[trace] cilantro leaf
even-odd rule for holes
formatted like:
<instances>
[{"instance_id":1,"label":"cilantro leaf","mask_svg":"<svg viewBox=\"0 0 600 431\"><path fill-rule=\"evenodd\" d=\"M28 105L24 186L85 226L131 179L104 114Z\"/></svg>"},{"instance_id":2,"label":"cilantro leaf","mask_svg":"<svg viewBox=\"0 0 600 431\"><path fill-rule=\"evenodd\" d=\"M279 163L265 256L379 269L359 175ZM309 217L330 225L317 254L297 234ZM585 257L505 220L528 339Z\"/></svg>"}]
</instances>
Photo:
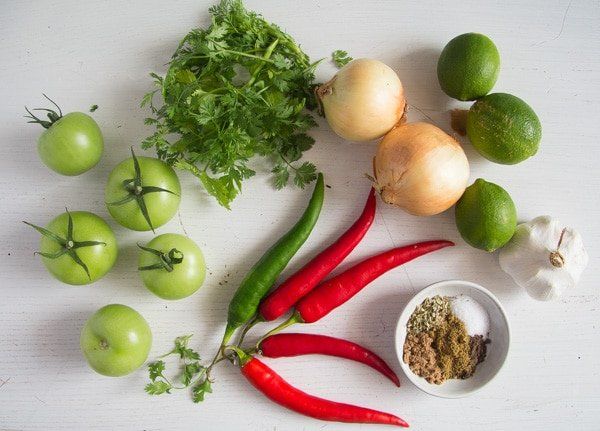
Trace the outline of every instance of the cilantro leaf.
<instances>
[{"instance_id":1,"label":"cilantro leaf","mask_svg":"<svg viewBox=\"0 0 600 431\"><path fill-rule=\"evenodd\" d=\"M295 174L294 181L298 187L303 188L309 183L315 180L317 176L316 169L315 165L309 162L304 162L300 167L295 170Z\"/></svg>"},{"instance_id":2,"label":"cilantro leaf","mask_svg":"<svg viewBox=\"0 0 600 431\"><path fill-rule=\"evenodd\" d=\"M212 393L212 388L211 383L209 379L205 379L203 382L197 385L193 388L193 401L194 403L198 403L204 401L204 400L206 393Z\"/></svg>"},{"instance_id":3,"label":"cilantro leaf","mask_svg":"<svg viewBox=\"0 0 600 431\"><path fill-rule=\"evenodd\" d=\"M144 389L148 394L153 395L159 395L165 393L170 393L170 391L172 387L170 384L165 381L161 380L157 381L155 381L146 385Z\"/></svg>"},{"instance_id":4,"label":"cilantro leaf","mask_svg":"<svg viewBox=\"0 0 600 431\"><path fill-rule=\"evenodd\" d=\"M344 66L348 63L353 60L353 58L349 56L347 52L343 50L337 50L332 53L332 59L335 65L339 68L343 67Z\"/></svg>"},{"instance_id":5,"label":"cilantro leaf","mask_svg":"<svg viewBox=\"0 0 600 431\"><path fill-rule=\"evenodd\" d=\"M156 88L143 97L140 105L148 107L151 113L144 123L155 127L155 132L143 140L142 148L154 148L159 158L178 168L187 170L197 177L207 193L215 197L219 204L229 209L232 201L242 190L242 182L256 173L247 165L253 157L261 156L272 164L269 168L275 175L275 186L280 189L289 183L288 167L280 168L281 156L290 164L301 159L314 142L304 133L317 125L309 111L317 106L313 91L314 71L316 66L289 35L254 12L246 10L240 0L223 0L208 10L212 16L210 27L191 30L182 40L169 63L169 68L164 77L151 73ZM295 174L294 184L303 186L317 177L301 166L300 173ZM160 97L161 103L154 101Z\"/></svg>"},{"instance_id":6,"label":"cilantro leaf","mask_svg":"<svg viewBox=\"0 0 600 431\"><path fill-rule=\"evenodd\" d=\"M175 339L175 346L171 353L178 354L181 359L199 360L200 358L199 354L192 349L188 347L188 343L192 336L193 335L187 335L185 336L180 336Z\"/></svg>"},{"instance_id":7,"label":"cilantro leaf","mask_svg":"<svg viewBox=\"0 0 600 431\"><path fill-rule=\"evenodd\" d=\"M192 362L184 366L184 370L182 376L182 382L185 386L189 386L195 375L205 368L201 366L199 362Z\"/></svg>"},{"instance_id":8,"label":"cilantro leaf","mask_svg":"<svg viewBox=\"0 0 600 431\"><path fill-rule=\"evenodd\" d=\"M278 164L271 170L274 175L274 184L277 189L281 189L287 185L289 180L289 171L287 167L283 164Z\"/></svg>"},{"instance_id":9,"label":"cilantro leaf","mask_svg":"<svg viewBox=\"0 0 600 431\"><path fill-rule=\"evenodd\" d=\"M164 361L159 360L149 364L148 366L149 372L149 376L152 382L154 382L158 377L162 377L162 373L165 369L165 365Z\"/></svg>"}]
</instances>

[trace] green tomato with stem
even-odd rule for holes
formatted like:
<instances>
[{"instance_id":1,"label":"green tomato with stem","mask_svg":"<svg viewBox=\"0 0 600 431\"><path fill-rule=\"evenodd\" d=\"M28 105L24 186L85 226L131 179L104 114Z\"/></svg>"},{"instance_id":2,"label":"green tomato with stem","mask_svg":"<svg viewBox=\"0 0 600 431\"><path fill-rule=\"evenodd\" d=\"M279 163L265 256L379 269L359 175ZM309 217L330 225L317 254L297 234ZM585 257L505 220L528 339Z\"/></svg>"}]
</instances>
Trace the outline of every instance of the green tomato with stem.
<instances>
[{"instance_id":1,"label":"green tomato with stem","mask_svg":"<svg viewBox=\"0 0 600 431\"><path fill-rule=\"evenodd\" d=\"M152 230L168 222L176 213L179 207L181 190L179 179L171 167L159 159L147 157L137 157L131 148L132 157L121 162L110 173L105 191L105 201L109 212L116 221L123 226L136 231L145 231Z\"/></svg>"},{"instance_id":2,"label":"green tomato with stem","mask_svg":"<svg viewBox=\"0 0 600 431\"><path fill-rule=\"evenodd\" d=\"M112 230L104 220L93 213L83 211L67 212L56 217L44 228L28 222L24 222L38 231L41 235L40 250L35 253L40 255L44 264L49 272L60 281L73 285L82 285L89 284L103 277L112 267L116 260L118 252L116 239Z\"/></svg>"},{"instance_id":3,"label":"green tomato with stem","mask_svg":"<svg viewBox=\"0 0 600 431\"><path fill-rule=\"evenodd\" d=\"M202 251L194 242L185 236L171 233L158 235L145 246L138 245L141 250L138 263L141 278L146 287L154 294L164 299L173 300L185 298L196 292L203 284L206 274L206 266Z\"/></svg>"},{"instance_id":4,"label":"green tomato with stem","mask_svg":"<svg viewBox=\"0 0 600 431\"><path fill-rule=\"evenodd\" d=\"M81 350L92 369L102 375L115 377L127 375L139 368L147 359L152 343L152 336L150 328L146 320L135 310L127 306L119 304L111 304L101 308L87 320L81 332L80 341Z\"/></svg>"},{"instance_id":5,"label":"green tomato with stem","mask_svg":"<svg viewBox=\"0 0 600 431\"><path fill-rule=\"evenodd\" d=\"M48 120L40 118L26 108L27 113L26 118L30 119L30 123L39 124L46 129L38 139L38 153L43 163L51 169L60 174L70 176L80 175L94 167L100 161L104 148L103 137L99 127L93 118L83 112L74 112L63 115L62 111L59 106L45 95L44 95L56 108L58 112L52 109L42 108L33 109L33 111L46 111Z\"/></svg>"}]
</instances>

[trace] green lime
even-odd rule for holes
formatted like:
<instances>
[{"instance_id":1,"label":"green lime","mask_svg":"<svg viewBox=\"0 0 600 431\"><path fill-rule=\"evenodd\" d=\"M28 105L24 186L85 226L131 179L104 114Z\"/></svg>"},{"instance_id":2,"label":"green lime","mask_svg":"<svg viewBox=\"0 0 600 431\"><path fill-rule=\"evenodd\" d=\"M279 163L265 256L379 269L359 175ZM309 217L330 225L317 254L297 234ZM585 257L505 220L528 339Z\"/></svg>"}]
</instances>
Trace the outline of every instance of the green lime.
<instances>
[{"instance_id":1,"label":"green lime","mask_svg":"<svg viewBox=\"0 0 600 431\"><path fill-rule=\"evenodd\" d=\"M500 65L500 56L495 44L487 36L477 33L466 33L456 37L449 42L442 51L437 64L437 73L439 82L442 89L449 96L462 101L474 100L485 95L493 88L498 76Z\"/></svg>"},{"instance_id":2,"label":"green lime","mask_svg":"<svg viewBox=\"0 0 600 431\"><path fill-rule=\"evenodd\" d=\"M468 138L481 155L494 162L504 164L516 164L532 156L537 153L542 133L540 121L530 106L518 97L504 93L494 93L481 98L473 104L467 115L466 129Z\"/></svg>"},{"instance_id":3,"label":"green lime","mask_svg":"<svg viewBox=\"0 0 600 431\"><path fill-rule=\"evenodd\" d=\"M473 247L492 252L506 244L514 234L517 223L517 213L514 203L506 190L499 186L478 178L472 185L467 188L455 207L455 219L457 227L463 239Z\"/></svg>"}]
</instances>

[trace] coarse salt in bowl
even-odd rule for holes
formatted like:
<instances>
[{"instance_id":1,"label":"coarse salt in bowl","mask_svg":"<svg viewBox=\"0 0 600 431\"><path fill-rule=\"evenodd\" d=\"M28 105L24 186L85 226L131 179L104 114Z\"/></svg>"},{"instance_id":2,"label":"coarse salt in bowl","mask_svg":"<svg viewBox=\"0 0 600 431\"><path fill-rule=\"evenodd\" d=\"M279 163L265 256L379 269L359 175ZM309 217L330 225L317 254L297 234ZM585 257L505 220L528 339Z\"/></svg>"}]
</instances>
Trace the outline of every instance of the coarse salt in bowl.
<instances>
[{"instance_id":1,"label":"coarse salt in bowl","mask_svg":"<svg viewBox=\"0 0 600 431\"><path fill-rule=\"evenodd\" d=\"M490 325L489 316L485 308L478 302L471 297L466 295L459 295L454 297L450 298L450 306L452 313L464 323L469 336L480 335L487 339Z\"/></svg>"},{"instance_id":2,"label":"coarse salt in bowl","mask_svg":"<svg viewBox=\"0 0 600 431\"><path fill-rule=\"evenodd\" d=\"M402 369L410 381L426 393L445 398L459 398L472 394L486 385L494 378L502 367L508 354L510 341L510 330L506 313L497 298L489 291L481 286L471 282L456 280L451 280L433 284L420 291L410 300L402 312L397 324L395 341L397 355ZM413 312L425 299L437 295L449 297L454 301L458 301L455 306L458 313L477 313L477 316L463 317L471 327L466 325L469 332L487 330L487 334L478 334L487 336L491 342L487 346L487 352L485 360L477 366L475 373L472 377L463 380L459 379L450 379L439 385L429 383L423 378L413 373L409 366L403 360L403 351L407 330L406 325Z\"/></svg>"}]
</instances>

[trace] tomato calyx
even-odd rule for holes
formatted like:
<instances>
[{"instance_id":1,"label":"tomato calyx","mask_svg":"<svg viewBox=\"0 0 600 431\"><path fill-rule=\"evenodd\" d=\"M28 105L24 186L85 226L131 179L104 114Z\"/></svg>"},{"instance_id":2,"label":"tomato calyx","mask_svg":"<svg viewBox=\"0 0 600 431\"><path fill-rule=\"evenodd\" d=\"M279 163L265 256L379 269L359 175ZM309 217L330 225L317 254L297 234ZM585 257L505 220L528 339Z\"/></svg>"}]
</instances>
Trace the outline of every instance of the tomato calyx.
<instances>
[{"instance_id":1,"label":"tomato calyx","mask_svg":"<svg viewBox=\"0 0 600 431\"><path fill-rule=\"evenodd\" d=\"M155 249L137 244L139 248L147 252L151 253L155 255L159 258L159 261L153 264L145 266L138 267L139 271L163 269L168 272L172 272L174 270L174 266L181 263L184 257L183 253L175 248L172 248L169 252L165 253Z\"/></svg>"},{"instance_id":2,"label":"tomato calyx","mask_svg":"<svg viewBox=\"0 0 600 431\"><path fill-rule=\"evenodd\" d=\"M32 227L44 236L51 239L61 245L61 249L54 253L49 253L38 251L34 253L49 259L56 259L66 254L78 265L85 271L89 279L91 280L91 276L88 267L81 259L77 253L76 250L80 248L101 245L106 247L106 242L96 241L75 241L73 238L73 234L74 226L72 217L69 211L65 208L68 218L67 234L65 238L49 230L25 221L22 222Z\"/></svg>"},{"instance_id":3,"label":"tomato calyx","mask_svg":"<svg viewBox=\"0 0 600 431\"><path fill-rule=\"evenodd\" d=\"M155 232L144 198L145 195L151 193L163 192L172 194L177 196L177 193L157 186L144 186L142 180L140 165L132 147L131 150L135 173L134 178L126 179L122 182L123 187L127 194L124 198L116 201L107 203L107 205L111 205L118 206L135 200L146 221L153 232Z\"/></svg>"},{"instance_id":4,"label":"tomato calyx","mask_svg":"<svg viewBox=\"0 0 600 431\"><path fill-rule=\"evenodd\" d=\"M30 115L23 116L30 119L29 123L39 124L46 129L49 129L52 125L63 117L63 114L61 109L54 101L44 94L42 95L48 100L58 109L58 114L55 110L46 108L36 108L32 111L46 111L47 113L48 120L41 119L34 114L26 107L25 108L26 112Z\"/></svg>"}]
</instances>

